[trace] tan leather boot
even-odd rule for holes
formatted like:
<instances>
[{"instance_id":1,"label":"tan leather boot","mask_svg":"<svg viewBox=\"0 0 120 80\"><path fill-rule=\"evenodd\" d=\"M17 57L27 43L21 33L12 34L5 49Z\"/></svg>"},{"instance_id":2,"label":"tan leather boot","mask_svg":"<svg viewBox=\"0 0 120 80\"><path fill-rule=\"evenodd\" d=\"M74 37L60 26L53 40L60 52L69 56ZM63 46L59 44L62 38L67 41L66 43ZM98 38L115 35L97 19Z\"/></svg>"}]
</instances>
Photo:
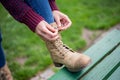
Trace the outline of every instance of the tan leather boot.
<instances>
[{"instance_id":1,"label":"tan leather boot","mask_svg":"<svg viewBox=\"0 0 120 80\"><path fill-rule=\"evenodd\" d=\"M72 50L65 45L63 43L61 40L60 36L59 38L54 41L46 41L46 45L51 54L52 59L56 67L61 67L59 66L65 65L68 70L72 72L76 72L81 70L83 68L87 66L90 62L90 57L87 56L83 54L78 53ZM52 26L56 28L57 27L55 23L51 24Z\"/></svg>"},{"instance_id":2,"label":"tan leather boot","mask_svg":"<svg viewBox=\"0 0 120 80\"><path fill-rule=\"evenodd\" d=\"M0 80L13 80L11 73L7 65L7 64L2 68L0 68Z\"/></svg>"}]
</instances>

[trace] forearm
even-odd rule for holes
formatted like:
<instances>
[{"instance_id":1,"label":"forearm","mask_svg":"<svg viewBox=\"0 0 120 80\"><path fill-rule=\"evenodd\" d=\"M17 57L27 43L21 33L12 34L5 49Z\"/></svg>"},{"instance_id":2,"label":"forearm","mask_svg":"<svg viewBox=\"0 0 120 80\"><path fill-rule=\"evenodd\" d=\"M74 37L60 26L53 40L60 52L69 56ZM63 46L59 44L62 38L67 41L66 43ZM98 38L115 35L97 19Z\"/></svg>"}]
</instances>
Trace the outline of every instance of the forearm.
<instances>
[{"instance_id":1,"label":"forearm","mask_svg":"<svg viewBox=\"0 0 120 80\"><path fill-rule=\"evenodd\" d=\"M25 3L24 2L23 0L0 0L0 1L2 4L14 18L20 22L25 24L33 31L35 31L35 29L39 22L43 20L43 18L37 14Z\"/></svg>"}]
</instances>

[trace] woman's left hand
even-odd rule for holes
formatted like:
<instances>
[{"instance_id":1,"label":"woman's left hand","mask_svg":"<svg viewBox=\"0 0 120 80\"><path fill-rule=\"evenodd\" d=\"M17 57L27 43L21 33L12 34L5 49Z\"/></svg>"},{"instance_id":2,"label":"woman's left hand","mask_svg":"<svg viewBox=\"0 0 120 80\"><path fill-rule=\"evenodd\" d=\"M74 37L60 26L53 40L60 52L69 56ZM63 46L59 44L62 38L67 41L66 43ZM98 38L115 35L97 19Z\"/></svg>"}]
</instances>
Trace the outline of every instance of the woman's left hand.
<instances>
[{"instance_id":1,"label":"woman's left hand","mask_svg":"<svg viewBox=\"0 0 120 80\"><path fill-rule=\"evenodd\" d=\"M61 12L57 10L54 10L53 13L54 18L57 25L58 25L58 29L59 31L64 30L65 30L70 27L72 23L68 16Z\"/></svg>"}]
</instances>

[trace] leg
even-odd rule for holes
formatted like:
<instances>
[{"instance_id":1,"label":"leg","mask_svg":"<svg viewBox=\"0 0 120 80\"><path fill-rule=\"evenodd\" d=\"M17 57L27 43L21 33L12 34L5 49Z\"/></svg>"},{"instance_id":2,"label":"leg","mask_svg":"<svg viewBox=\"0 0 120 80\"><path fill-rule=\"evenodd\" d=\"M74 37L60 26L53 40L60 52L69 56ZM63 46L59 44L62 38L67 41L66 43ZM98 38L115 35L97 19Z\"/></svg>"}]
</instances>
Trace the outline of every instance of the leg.
<instances>
[{"instance_id":1,"label":"leg","mask_svg":"<svg viewBox=\"0 0 120 80\"><path fill-rule=\"evenodd\" d=\"M46 41L46 45L51 54L51 56L55 65L55 66L60 67L63 63L68 69L69 70L73 72L75 72L81 70L81 68L83 68L87 66L90 61L90 58L87 56L83 54L78 53L74 51L73 51L66 46L65 46L61 40L61 38L56 39L58 40L53 41L49 42L51 41ZM34 10L44 18L45 18L46 21L54 27L58 26L55 24L51 9L50 5L49 4L48 0L25 0L28 4L29 5L34 9L32 10Z\"/></svg>"},{"instance_id":2,"label":"leg","mask_svg":"<svg viewBox=\"0 0 120 80\"><path fill-rule=\"evenodd\" d=\"M44 18L46 22L50 23L49 24L54 22L54 17L53 19L52 11L50 7L49 2L48 0L25 0L26 3L33 8L35 12L36 12Z\"/></svg>"},{"instance_id":3,"label":"leg","mask_svg":"<svg viewBox=\"0 0 120 80\"><path fill-rule=\"evenodd\" d=\"M5 57L1 44L2 40L1 33L0 34L0 68L2 68L5 64Z\"/></svg>"},{"instance_id":4,"label":"leg","mask_svg":"<svg viewBox=\"0 0 120 80\"><path fill-rule=\"evenodd\" d=\"M13 80L11 74L11 73L6 63L5 58L5 57L1 44L2 40L1 33L0 31L0 80Z\"/></svg>"}]
</instances>

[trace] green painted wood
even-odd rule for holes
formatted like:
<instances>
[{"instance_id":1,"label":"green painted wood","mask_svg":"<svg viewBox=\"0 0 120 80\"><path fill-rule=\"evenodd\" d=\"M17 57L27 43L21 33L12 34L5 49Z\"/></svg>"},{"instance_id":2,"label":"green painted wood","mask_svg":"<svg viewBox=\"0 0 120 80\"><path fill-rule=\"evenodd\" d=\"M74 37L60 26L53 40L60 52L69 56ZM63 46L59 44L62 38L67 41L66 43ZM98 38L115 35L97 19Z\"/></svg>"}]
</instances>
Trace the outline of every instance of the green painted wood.
<instances>
[{"instance_id":1,"label":"green painted wood","mask_svg":"<svg viewBox=\"0 0 120 80\"><path fill-rule=\"evenodd\" d=\"M84 76L79 80L97 80L95 79L100 80L107 80L112 73L120 66L119 63L120 65L120 46L118 46L111 54L107 56L97 65L90 71ZM119 75L120 77L120 72Z\"/></svg>"},{"instance_id":2,"label":"green painted wood","mask_svg":"<svg viewBox=\"0 0 120 80\"><path fill-rule=\"evenodd\" d=\"M97 64L97 62L98 62L113 49L114 49L114 47L118 45L120 42L120 31L118 30L114 30L112 31L108 34L102 39L99 41L86 51L83 53L91 57L92 60L92 64L87 67L86 68L79 72L73 73L68 71L65 67L60 70L48 80L76 80L80 78L82 76Z\"/></svg>"},{"instance_id":3,"label":"green painted wood","mask_svg":"<svg viewBox=\"0 0 120 80\"><path fill-rule=\"evenodd\" d=\"M106 80L120 80L120 67L116 68L118 69Z\"/></svg>"}]
</instances>

